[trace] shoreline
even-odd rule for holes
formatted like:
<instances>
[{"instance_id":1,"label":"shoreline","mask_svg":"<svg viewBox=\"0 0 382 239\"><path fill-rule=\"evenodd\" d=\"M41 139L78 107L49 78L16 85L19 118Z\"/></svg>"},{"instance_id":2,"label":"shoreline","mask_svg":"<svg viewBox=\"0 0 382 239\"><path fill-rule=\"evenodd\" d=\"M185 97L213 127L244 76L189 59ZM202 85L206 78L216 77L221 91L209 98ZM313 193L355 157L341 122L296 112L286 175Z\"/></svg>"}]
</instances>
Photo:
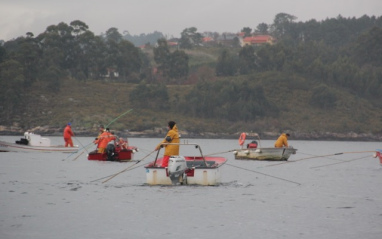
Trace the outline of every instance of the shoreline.
<instances>
[{"instance_id":1,"label":"shoreline","mask_svg":"<svg viewBox=\"0 0 382 239\"><path fill-rule=\"evenodd\" d=\"M293 132L292 130L290 140L302 140L335 141L358 141L375 142L382 141L382 134L360 133L351 132L347 133L319 132L308 133L304 132ZM18 136L22 137L26 131L29 131L42 136L62 136L63 129L44 127L38 127L28 130L23 130L20 128L0 126L0 135L5 136ZM163 138L167 131L164 129L154 129L156 130L134 131L115 131L115 134L120 137L135 138ZM218 139L238 139L241 133L239 132L231 134L225 133L217 133L211 132L197 133L184 131L180 131L181 138L195 138ZM97 130L92 130L78 129L74 128L73 130L76 136L89 137L93 137L97 135ZM279 132L259 132L260 140L276 140L280 134ZM247 136L247 140L257 140L257 137Z\"/></svg>"}]
</instances>

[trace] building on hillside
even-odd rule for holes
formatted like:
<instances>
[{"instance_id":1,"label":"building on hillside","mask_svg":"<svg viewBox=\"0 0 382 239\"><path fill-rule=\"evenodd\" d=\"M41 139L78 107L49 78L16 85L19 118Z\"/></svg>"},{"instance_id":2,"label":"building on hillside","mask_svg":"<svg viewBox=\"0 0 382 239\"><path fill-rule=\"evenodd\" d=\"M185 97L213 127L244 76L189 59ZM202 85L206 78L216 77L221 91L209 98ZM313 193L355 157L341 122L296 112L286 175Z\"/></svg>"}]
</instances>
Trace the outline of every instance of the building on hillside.
<instances>
[{"instance_id":1,"label":"building on hillside","mask_svg":"<svg viewBox=\"0 0 382 239\"><path fill-rule=\"evenodd\" d=\"M223 34L218 37L217 36L216 42L224 46L231 46L242 45L241 40L242 38L237 35L239 34L231 33L223 33Z\"/></svg>"},{"instance_id":2,"label":"building on hillside","mask_svg":"<svg viewBox=\"0 0 382 239\"><path fill-rule=\"evenodd\" d=\"M245 37L242 42L242 46L248 45L255 46L261 45L264 44L271 44L271 46L274 42L274 38L272 36L268 35L257 35L253 36Z\"/></svg>"},{"instance_id":3,"label":"building on hillside","mask_svg":"<svg viewBox=\"0 0 382 239\"><path fill-rule=\"evenodd\" d=\"M106 69L106 73L105 75L101 75L101 77L108 78L118 78L119 76L119 72L116 72L118 71L114 68L109 67L109 68Z\"/></svg>"}]
</instances>

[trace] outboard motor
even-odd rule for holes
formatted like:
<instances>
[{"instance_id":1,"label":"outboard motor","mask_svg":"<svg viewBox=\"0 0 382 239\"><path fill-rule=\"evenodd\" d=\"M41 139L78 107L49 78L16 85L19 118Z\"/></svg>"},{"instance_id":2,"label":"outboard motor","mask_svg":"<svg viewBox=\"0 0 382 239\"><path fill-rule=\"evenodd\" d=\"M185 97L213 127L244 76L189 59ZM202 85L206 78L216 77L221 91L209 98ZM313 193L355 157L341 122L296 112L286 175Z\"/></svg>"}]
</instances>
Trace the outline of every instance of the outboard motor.
<instances>
[{"instance_id":1,"label":"outboard motor","mask_svg":"<svg viewBox=\"0 0 382 239\"><path fill-rule=\"evenodd\" d=\"M171 180L173 185L175 185L178 183L184 184L183 183L185 179L185 171L187 168L187 166L185 158L181 156L171 156L169 160L168 169L169 176Z\"/></svg>"},{"instance_id":2,"label":"outboard motor","mask_svg":"<svg viewBox=\"0 0 382 239\"><path fill-rule=\"evenodd\" d=\"M107 157L107 161L115 161L115 146L112 144L108 144L106 150Z\"/></svg>"}]
</instances>

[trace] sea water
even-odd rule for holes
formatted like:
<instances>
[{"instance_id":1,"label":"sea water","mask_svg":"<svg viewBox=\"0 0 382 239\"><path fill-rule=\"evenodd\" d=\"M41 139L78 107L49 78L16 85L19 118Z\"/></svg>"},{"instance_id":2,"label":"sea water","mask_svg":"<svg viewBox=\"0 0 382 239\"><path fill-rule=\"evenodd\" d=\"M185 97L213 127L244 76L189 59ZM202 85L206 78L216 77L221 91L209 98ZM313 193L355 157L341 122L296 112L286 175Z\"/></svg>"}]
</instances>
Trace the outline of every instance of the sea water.
<instances>
[{"instance_id":1,"label":"sea water","mask_svg":"<svg viewBox=\"0 0 382 239\"><path fill-rule=\"evenodd\" d=\"M297 141L290 138L289 143L299 151L286 162L265 162L246 160L235 160L231 150L238 148L238 140L208 139L181 139L184 142L200 144L203 155L225 156L229 160L222 168L222 183L217 186L147 186L144 165L154 160L156 154L153 150L161 138L129 138L129 144L139 147L140 151L134 155L134 162L111 162L87 161L86 153L95 148L90 137L74 137L74 144L90 147L75 154L55 153L0 153L0 239L73 239L180 238L184 239L211 238L265 238L354 239L382 239L382 168L377 159L372 157L373 151L382 147L382 142ZM181 155L194 155L200 152L192 147L181 146ZM272 147L274 142L269 140L261 140L261 147ZM53 144L64 144L62 137L50 137ZM20 137L1 136L0 140L13 142Z\"/></svg>"}]
</instances>

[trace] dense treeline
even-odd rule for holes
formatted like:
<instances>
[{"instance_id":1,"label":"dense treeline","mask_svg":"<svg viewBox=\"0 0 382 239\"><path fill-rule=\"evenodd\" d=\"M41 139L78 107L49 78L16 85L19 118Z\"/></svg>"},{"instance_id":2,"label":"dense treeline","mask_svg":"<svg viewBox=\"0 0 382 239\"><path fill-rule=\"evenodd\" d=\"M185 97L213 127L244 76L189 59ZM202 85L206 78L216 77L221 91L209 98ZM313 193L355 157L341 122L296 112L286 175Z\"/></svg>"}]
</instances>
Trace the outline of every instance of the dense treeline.
<instances>
[{"instance_id":1,"label":"dense treeline","mask_svg":"<svg viewBox=\"0 0 382 239\"><path fill-rule=\"evenodd\" d=\"M246 75L252 73L268 71L275 71L301 75L312 81L332 87L338 87L345 88L360 96L371 98L381 98L382 94L382 18L364 16L358 19L353 18L347 19L340 16L335 19L330 19L320 22L312 20L305 23L299 22L294 22L295 17L288 14L280 14L276 15L274 23L271 27L273 29L271 33L277 38L278 44L259 47L246 46L240 49L238 57L230 54L224 50L217 63L217 74L224 76L242 74Z\"/></svg>"},{"instance_id":2,"label":"dense treeline","mask_svg":"<svg viewBox=\"0 0 382 239\"><path fill-rule=\"evenodd\" d=\"M0 48L0 91L1 123L9 124L28 104L27 96L29 87L37 82L50 91L59 92L62 82L70 78L85 82L104 80L106 86L108 81L137 84L129 96L130 103L140 108L177 112L191 117L210 118L219 118L230 121L241 120L248 121L263 117L277 117L282 110L267 97L262 82L257 79L256 75L268 72L276 72L284 76L276 80L287 82L294 87L307 89L312 93L308 105L321 109L334 108L339 97L337 89L342 89L381 105L382 97L382 17L344 18L340 16L322 21L311 20L306 22L296 22L296 17L285 13L276 14L273 24L260 23L254 31L248 27L241 29L246 35L257 34L270 34L276 39L276 43L257 46L238 46L238 38L234 39L235 43L230 45L202 46L202 34L193 27L184 30L179 41L180 49L171 47L160 32L138 36L123 35L115 28L111 28L99 36L94 35L85 23L77 20L69 24L61 23L47 27L46 31L35 37L32 33L4 43ZM214 61L206 63L191 63L195 57L191 54L193 50L213 54L218 52ZM192 84L191 89L187 92L173 92L168 88L172 84ZM147 49L143 50L133 45L132 40L141 45L144 41Z\"/></svg>"}]
</instances>

